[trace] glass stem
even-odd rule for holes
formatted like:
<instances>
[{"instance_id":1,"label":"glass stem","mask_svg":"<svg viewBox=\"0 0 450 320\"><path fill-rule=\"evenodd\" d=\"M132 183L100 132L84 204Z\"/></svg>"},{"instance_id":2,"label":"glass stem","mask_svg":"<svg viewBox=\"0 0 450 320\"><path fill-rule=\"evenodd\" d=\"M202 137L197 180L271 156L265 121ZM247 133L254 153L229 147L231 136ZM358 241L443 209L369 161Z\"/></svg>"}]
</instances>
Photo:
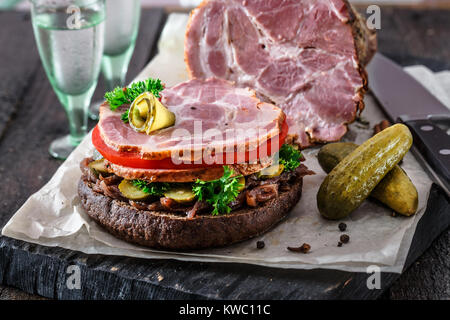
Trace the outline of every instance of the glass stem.
<instances>
[{"instance_id":1,"label":"glass stem","mask_svg":"<svg viewBox=\"0 0 450 320\"><path fill-rule=\"evenodd\" d=\"M60 98L66 112L69 123L70 137L70 142L73 146L77 146L81 141L87 133L88 115L88 110L92 96L94 92L96 85L93 85L89 90L84 93L80 95L65 95Z\"/></svg>"},{"instance_id":2,"label":"glass stem","mask_svg":"<svg viewBox=\"0 0 450 320\"><path fill-rule=\"evenodd\" d=\"M113 56L104 55L102 59L102 71L106 81L106 88L108 92L119 86L121 87L125 85L125 79L128 68L129 63L135 46L131 46L124 53L119 55Z\"/></svg>"}]
</instances>

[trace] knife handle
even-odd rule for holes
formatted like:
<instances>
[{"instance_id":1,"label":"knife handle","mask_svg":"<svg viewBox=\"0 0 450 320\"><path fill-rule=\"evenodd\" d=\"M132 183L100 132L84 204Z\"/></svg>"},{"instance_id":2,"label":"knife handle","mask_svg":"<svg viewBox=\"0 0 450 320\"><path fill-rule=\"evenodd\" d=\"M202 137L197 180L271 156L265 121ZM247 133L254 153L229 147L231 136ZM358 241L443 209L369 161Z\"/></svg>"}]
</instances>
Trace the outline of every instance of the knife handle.
<instances>
[{"instance_id":1,"label":"knife handle","mask_svg":"<svg viewBox=\"0 0 450 320\"><path fill-rule=\"evenodd\" d=\"M410 128L413 137L415 146L428 163L447 185L450 185L450 136L432 121L428 119L424 120L408 120L403 122ZM445 127L450 128L450 117L446 121L448 125Z\"/></svg>"}]
</instances>

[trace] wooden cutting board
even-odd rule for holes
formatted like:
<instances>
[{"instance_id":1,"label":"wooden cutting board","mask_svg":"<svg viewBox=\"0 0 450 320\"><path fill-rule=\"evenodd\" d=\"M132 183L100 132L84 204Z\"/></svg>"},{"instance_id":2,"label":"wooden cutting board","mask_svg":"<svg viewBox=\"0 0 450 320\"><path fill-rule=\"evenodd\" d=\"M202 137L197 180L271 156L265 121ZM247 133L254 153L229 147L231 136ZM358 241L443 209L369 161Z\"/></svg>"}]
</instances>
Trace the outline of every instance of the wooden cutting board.
<instances>
[{"instance_id":1,"label":"wooden cutting board","mask_svg":"<svg viewBox=\"0 0 450 320\"><path fill-rule=\"evenodd\" d=\"M89 255L60 248L50 248L0 236L0 284L16 287L27 292L51 298L66 299L117 299L181 299L186 298L219 299L372 299L380 297L400 275L387 273L382 274L382 290L369 290L365 284L369 275L362 273L353 273L330 270L296 270L268 268L242 264L199 263L170 260L148 260L113 256ZM64 113L46 77L38 55L31 27L29 13L0 12L0 74L0 214L0 228L4 225L29 196L41 188L50 178L61 163L48 157L47 149L51 140L67 132L68 127ZM436 48L429 48L429 59L418 59L408 55L404 35L410 34L413 27L417 29L419 39L423 42L421 32L427 32L429 26L439 26L439 37L450 28L447 12L432 11L433 17L417 22L421 14L407 9L383 10L383 29L379 34L381 51L403 64L424 63L435 70L450 69L448 65L430 57ZM435 238L445 230L444 243L449 240L450 211L448 200L437 187L432 186L427 211L419 223L408 257L406 267L410 266L430 245ZM163 10L152 9L143 11L138 42L128 75L129 81L144 67L156 51L156 41L166 18ZM443 268L442 282L447 283L449 275L445 271L449 264L448 246L443 246L433 273L440 275L435 268ZM70 275L67 268L72 265L79 266L81 273L81 289L69 289L66 282ZM410 281L396 284L397 292L389 295L394 298L409 297L411 291L403 289L412 286ZM93 101L103 98L104 87L101 81ZM436 283L428 288L430 296L440 290L438 278ZM440 50L440 54L449 54L450 46L447 41L447 47ZM411 278L418 282L421 277L413 274ZM417 269L415 274L419 275L425 270Z\"/></svg>"}]
</instances>

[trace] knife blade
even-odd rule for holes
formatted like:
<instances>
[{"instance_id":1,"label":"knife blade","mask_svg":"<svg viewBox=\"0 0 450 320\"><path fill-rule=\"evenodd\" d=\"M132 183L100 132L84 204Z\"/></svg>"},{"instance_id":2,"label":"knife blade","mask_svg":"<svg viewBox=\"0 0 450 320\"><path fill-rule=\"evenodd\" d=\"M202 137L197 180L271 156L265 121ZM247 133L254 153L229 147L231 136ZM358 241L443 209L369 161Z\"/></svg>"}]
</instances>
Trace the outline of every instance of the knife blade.
<instances>
[{"instance_id":1,"label":"knife blade","mask_svg":"<svg viewBox=\"0 0 450 320\"><path fill-rule=\"evenodd\" d=\"M402 122L410 128L414 139L414 146L413 151L434 182L441 186L450 198L450 110L442 104L439 100L417 81L394 62L378 52L373 58L367 68L370 89L391 121L396 122Z\"/></svg>"}]
</instances>

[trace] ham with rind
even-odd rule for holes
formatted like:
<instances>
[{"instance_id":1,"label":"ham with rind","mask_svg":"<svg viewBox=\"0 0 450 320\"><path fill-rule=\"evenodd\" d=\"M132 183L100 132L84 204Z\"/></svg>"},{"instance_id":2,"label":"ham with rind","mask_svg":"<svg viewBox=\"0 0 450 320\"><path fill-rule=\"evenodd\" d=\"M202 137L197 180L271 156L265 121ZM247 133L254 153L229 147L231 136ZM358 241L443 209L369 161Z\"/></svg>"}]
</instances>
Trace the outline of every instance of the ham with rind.
<instances>
[{"instance_id":1,"label":"ham with rind","mask_svg":"<svg viewBox=\"0 0 450 320\"><path fill-rule=\"evenodd\" d=\"M193 163L199 158L204 158L204 152L212 149L216 152L240 152L256 150L257 147L273 137L278 137L285 118L283 111L272 104L260 101L253 90L234 87L232 83L224 80L216 79L201 80L195 79L180 84L162 91L162 103L175 114L176 120L173 126L158 131L149 135L137 132L121 120L121 114L126 110L127 105L112 111L107 103L103 104L100 108L100 118L98 126L102 140L110 147L120 152L138 152L143 159L156 160L171 158L174 152L181 160Z\"/></svg>"},{"instance_id":2,"label":"ham with rind","mask_svg":"<svg viewBox=\"0 0 450 320\"><path fill-rule=\"evenodd\" d=\"M241 87L249 87L255 89L259 96L275 103L286 113L290 137L302 147L307 147L314 143L339 140L347 131L347 124L353 121L364 106L363 97L367 87L367 78L364 67L374 53L376 47L375 34L368 30L363 20L352 8L347 1L341 0L207 0L192 12L187 28L185 44L185 59L191 78L203 78L216 77L231 80Z\"/></svg>"}]
</instances>

